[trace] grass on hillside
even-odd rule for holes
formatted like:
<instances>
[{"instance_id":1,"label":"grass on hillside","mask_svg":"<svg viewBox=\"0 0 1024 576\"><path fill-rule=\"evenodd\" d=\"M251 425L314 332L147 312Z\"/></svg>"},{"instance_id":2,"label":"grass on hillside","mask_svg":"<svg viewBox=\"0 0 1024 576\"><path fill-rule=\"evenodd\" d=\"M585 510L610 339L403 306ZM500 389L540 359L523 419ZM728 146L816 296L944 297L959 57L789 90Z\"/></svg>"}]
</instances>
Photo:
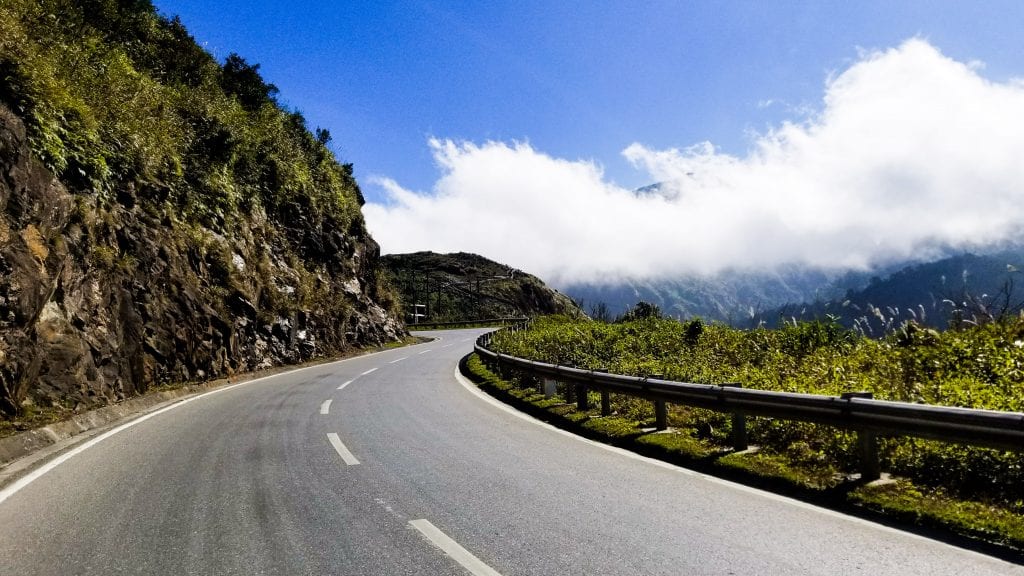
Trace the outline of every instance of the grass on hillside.
<instances>
[{"instance_id":1,"label":"grass on hillside","mask_svg":"<svg viewBox=\"0 0 1024 576\"><path fill-rule=\"evenodd\" d=\"M250 212L258 206L268 213L287 215L291 203L304 204L337 220L342 229L360 219L361 196L349 166L339 164L327 146L331 136L322 129L312 134L300 112L287 110L276 100L277 88L260 77L259 67L232 53L222 64L199 46L177 18L164 17L147 1L128 3L105 0L8 0L0 4L0 100L26 121L30 143L37 156L72 189L110 194L128 182L152 182L162 193L141 199L158 211L169 203L179 217L219 231L230 229L238 211Z\"/></svg>"}]
</instances>

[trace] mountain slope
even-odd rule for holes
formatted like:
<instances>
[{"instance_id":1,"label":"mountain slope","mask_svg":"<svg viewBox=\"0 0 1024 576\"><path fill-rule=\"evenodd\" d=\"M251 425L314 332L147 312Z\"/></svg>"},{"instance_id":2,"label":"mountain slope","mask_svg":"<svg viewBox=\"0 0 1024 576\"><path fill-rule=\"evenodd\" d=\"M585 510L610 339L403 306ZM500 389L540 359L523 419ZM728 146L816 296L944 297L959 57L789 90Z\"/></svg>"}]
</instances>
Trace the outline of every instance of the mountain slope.
<instances>
[{"instance_id":1,"label":"mountain slope","mask_svg":"<svg viewBox=\"0 0 1024 576\"><path fill-rule=\"evenodd\" d=\"M830 314L844 325L852 326L856 323L869 333L880 334L906 320L913 320L933 327L944 328L959 322L982 322L1001 315L1019 313L1024 307L1024 282L1019 271L1024 269L1024 249L1018 248L985 255L965 254L949 257L933 262L910 265L888 275L871 277L866 286L851 288L839 297L783 306L763 313L756 319L772 326L784 320L822 318Z\"/></svg>"},{"instance_id":2,"label":"mountain slope","mask_svg":"<svg viewBox=\"0 0 1024 576\"><path fill-rule=\"evenodd\" d=\"M378 247L366 230L360 210L362 198L349 166L339 164L326 146L331 136L321 129L311 135L302 116L277 104L275 87L261 79L256 66L233 54L221 65L195 43L178 21L159 16L149 1L8 0L0 10L0 414L21 415L39 408L71 410L114 401L161 384L210 378L396 339L404 331L379 272Z\"/></svg>"},{"instance_id":3,"label":"mountain slope","mask_svg":"<svg viewBox=\"0 0 1024 576\"><path fill-rule=\"evenodd\" d=\"M696 317L724 322L739 327L750 327L763 323L774 327L780 320L823 318L827 313L836 316L847 326L860 319L881 330L891 318L897 325L904 319L917 319L929 325L945 328L954 317L970 320L974 314L999 313L1000 307L1016 313L1024 302L1024 281L1016 270L1024 270L1024 247L1007 247L990 253L953 255L931 262L893 263L867 271L827 271L795 266L772 271L728 271L712 276L693 276L652 280L624 280L606 284L576 284L559 287L593 315L595 310L603 308L611 318L622 314L640 300L655 304L667 315L685 318Z\"/></svg>"},{"instance_id":4,"label":"mountain slope","mask_svg":"<svg viewBox=\"0 0 1024 576\"><path fill-rule=\"evenodd\" d=\"M430 252L418 252L409 254L395 254L382 256L382 261L389 271L405 305L407 314L412 314L414 304L424 304L419 313L426 313L425 321L440 322L547 314L579 315L583 314L568 297L547 287L540 279L523 272L474 254L465 253L441 254Z\"/></svg>"},{"instance_id":5,"label":"mountain slope","mask_svg":"<svg viewBox=\"0 0 1024 576\"><path fill-rule=\"evenodd\" d=\"M560 287L586 310L592 312L604 306L612 317L622 314L640 300L655 304L667 315L684 318L695 317L732 323L741 323L750 317L750 313L783 305L790 302L810 300L825 294L832 297L831 287L838 274L815 270L793 269L771 272L726 272L710 277L694 276L655 280L627 280L606 284L575 284Z\"/></svg>"}]
</instances>

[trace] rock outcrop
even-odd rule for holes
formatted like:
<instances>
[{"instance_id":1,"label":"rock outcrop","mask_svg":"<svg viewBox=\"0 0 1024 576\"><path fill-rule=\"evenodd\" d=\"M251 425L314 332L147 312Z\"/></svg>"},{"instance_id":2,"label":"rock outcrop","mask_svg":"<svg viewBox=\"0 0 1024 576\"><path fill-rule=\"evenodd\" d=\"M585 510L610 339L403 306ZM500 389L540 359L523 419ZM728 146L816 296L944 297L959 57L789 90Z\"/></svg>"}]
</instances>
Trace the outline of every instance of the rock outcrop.
<instances>
[{"instance_id":1,"label":"rock outcrop","mask_svg":"<svg viewBox=\"0 0 1024 576\"><path fill-rule=\"evenodd\" d=\"M399 338L405 329L392 312L391 296L378 280L379 248L366 231L361 218L343 224L296 201L271 217L257 206L233 222L211 227L180 219L166 199L170 193L158 183L137 181L119 185L115 191L73 190L56 178L31 152L21 118L0 105L0 412L10 415L31 404L56 405L72 410L110 403L162 384L207 379L339 352L357 345L374 345Z\"/></svg>"}]
</instances>

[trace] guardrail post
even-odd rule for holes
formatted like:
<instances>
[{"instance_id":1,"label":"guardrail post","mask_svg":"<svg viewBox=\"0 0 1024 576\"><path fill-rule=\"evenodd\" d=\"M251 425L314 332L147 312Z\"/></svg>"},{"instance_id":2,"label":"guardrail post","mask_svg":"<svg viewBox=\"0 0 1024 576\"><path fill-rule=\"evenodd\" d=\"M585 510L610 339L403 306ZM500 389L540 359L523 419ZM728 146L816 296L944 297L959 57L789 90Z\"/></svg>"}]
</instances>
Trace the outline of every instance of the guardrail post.
<instances>
[{"instance_id":1,"label":"guardrail post","mask_svg":"<svg viewBox=\"0 0 1024 576\"><path fill-rule=\"evenodd\" d=\"M601 397L601 416L608 416L611 414L610 393L607 389L600 389ZM597 373L607 374L608 370L604 368L592 369L592 372Z\"/></svg>"},{"instance_id":2,"label":"guardrail post","mask_svg":"<svg viewBox=\"0 0 1024 576\"><path fill-rule=\"evenodd\" d=\"M731 424L733 449L738 452L744 451L749 449L746 422L746 415L742 412L736 411L732 413L732 420ZM722 383L721 387L742 388L742 383Z\"/></svg>"},{"instance_id":3,"label":"guardrail post","mask_svg":"<svg viewBox=\"0 0 1024 576\"><path fill-rule=\"evenodd\" d=\"M862 430L858 432L858 440L860 445L861 465L861 480L867 482L877 480L881 477L881 472L879 458L877 437L875 433L866 430Z\"/></svg>"},{"instance_id":4,"label":"guardrail post","mask_svg":"<svg viewBox=\"0 0 1024 576\"><path fill-rule=\"evenodd\" d=\"M557 393L557 382L553 379L545 377L542 382L542 386L541 391L545 396L549 398Z\"/></svg>"},{"instance_id":5,"label":"guardrail post","mask_svg":"<svg viewBox=\"0 0 1024 576\"><path fill-rule=\"evenodd\" d=\"M661 400L654 400L655 418L655 428L660 431L668 429L667 418L667 406L665 401Z\"/></svg>"},{"instance_id":6,"label":"guardrail post","mask_svg":"<svg viewBox=\"0 0 1024 576\"><path fill-rule=\"evenodd\" d=\"M577 411L585 411L589 410L589 404L588 389L586 385L578 384L574 387L576 388L577 402Z\"/></svg>"},{"instance_id":7,"label":"guardrail post","mask_svg":"<svg viewBox=\"0 0 1024 576\"><path fill-rule=\"evenodd\" d=\"M857 430L860 460L861 480L867 482L878 480L881 476L878 448L877 435L871 430L862 429ZM864 398L869 399L873 398L872 392L848 392L841 394L840 398L846 400L850 400L854 398Z\"/></svg>"},{"instance_id":8,"label":"guardrail post","mask_svg":"<svg viewBox=\"0 0 1024 576\"><path fill-rule=\"evenodd\" d=\"M667 414L667 406L665 401L661 400L654 400L655 420L655 428L660 431L668 429ZM645 378L650 379L659 379L663 378L664 374L650 374Z\"/></svg>"}]
</instances>

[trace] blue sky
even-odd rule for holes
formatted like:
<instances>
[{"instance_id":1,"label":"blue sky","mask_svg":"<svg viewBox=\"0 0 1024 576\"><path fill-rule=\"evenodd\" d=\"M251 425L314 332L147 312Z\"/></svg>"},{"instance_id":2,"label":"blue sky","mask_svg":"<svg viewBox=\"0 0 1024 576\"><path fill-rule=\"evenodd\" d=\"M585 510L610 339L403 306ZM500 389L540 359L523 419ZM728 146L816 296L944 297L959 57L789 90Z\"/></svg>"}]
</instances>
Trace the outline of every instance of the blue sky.
<instances>
[{"instance_id":1,"label":"blue sky","mask_svg":"<svg viewBox=\"0 0 1024 576\"><path fill-rule=\"evenodd\" d=\"M165 14L178 14L201 44L221 59L233 51L260 65L264 76L280 88L282 100L305 114L311 124L331 129L340 158L355 165L357 177L387 176L412 189L427 191L439 175L426 142L429 137L471 140L524 140L552 155L596 160L618 184L633 187L649 184L619 155L633 141L659 148L682 147L707 140L732 153L743 153L749 144L749 133L820 106L823 80L858 56L858 48L885 49L916 35L925 37L952 58L985 61L987 76L997 79L1024 73L1024 35L1020 31L1024 7L1020 2L756 2L536 2L316 2L159 0L156 5ZM380 191L368 181L364 190L372 200Z\"/></svg>"},{"instance_id":2,"label":"blue sky","mask_svg":"<svg viewBox=\"0 0 1024 576\"><path fill-rule=\"evenodd\" d=\"M580 190L569 205L585 213L589 199L691 174L694 161L713 181L663 199L734 196L733 206L694 202L686 215L716 222L757 194L733 168L763 161L754 157L781 135L787 160L762 170L766 175L784 172L808 188L849 184L808 180L814 164L795 166L793 147L835 127L827 118L859 116L853 106L830 108L830 102L848 102L844 95L865 93L867 83L903 82L891 90L930 101L922 85L944 94L947 81L988 103L978 84L1015 88L1024 74L1024 4L1010 1L919 2L611 2L305 2L157 0L164 15L179 15L198 41L219 58L237 51L280 88L280 100L305 114L310 125L329 128L338 158L352 163L368 201L367 221L386 252L422 249L475 251L539 273L565 277L561 262L543 259L543 245L559 240L538 227L543 243L531 251L508 248L508 241L481 242L472 229L443 239L432 229L414 230L398 211L447 211L463 219L474 201L472 187L498 189L527 165L539 170L567 168L573 175L562 186ZM961 242L975 232L964 223L959 236L925 230L898 246L856 256L842 266L864 266ZM652 274L653 264L634 269L626 263L641 256L625 252L614 261L595 261L571 277ZM835 170L865 174L858 179L884 189L893 182L918 182L913 171L878 184L879 161L856 157ZM899 137L911 150L948 111L939 110L936 117L905 125ZM519 184L538 187L531 206L539 217L522 214L522 227L544 218L545 198L562 193L536 181ZM811 240L802 216L768 215L783 230L794 229L793 247ZM691 242L671 254L710 254L725 266L744 266L742 259ZM868 244L881 242L886 230L863 230L863 223L839 223L838 228ZM867 90L879 115L902 110L882 92ZM821 255L796 255L791 260L821 264L835 257L836 251ZM1000 174L996 192L1018 185L1015 174ZM952 154L949 161L969 172L978 162ZM845 134L847 141L869 138L889 129L882 123L870 134ZM810 150L842 147L817 140L798 156L812 157ZM917 200L934 199L934 190L919 182ZM466 198L459 205L429 203L440 196ZM612 225L615 214L592 214L595 224ZM431 224L460 231L461 220ZM804 126L806 134L785 133L790 125ZM875 192L851 188L842 198ZM484 205L501 205L505 198L488 198ZM906 46L915 37L928 48ZM782 255L768 258L774 264L788 260ZM828 213L838 205L822 204L819 208ZM789 197L788 202L817 203Z\"/></svg>"}]
</instances>

